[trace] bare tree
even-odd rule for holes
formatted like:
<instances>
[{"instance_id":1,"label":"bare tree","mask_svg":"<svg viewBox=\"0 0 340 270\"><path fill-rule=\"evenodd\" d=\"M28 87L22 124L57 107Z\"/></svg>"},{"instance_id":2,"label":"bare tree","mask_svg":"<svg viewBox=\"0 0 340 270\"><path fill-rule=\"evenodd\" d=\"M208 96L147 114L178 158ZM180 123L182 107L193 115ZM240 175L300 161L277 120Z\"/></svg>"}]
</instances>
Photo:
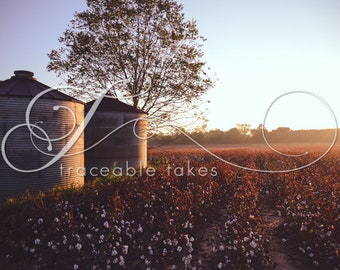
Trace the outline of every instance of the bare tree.
<instances>
[{"instance_id":1,"label":"bare tree","mask_svg":"<svg viewBox=\"0 0 340 270\"><path fill-rule=\"evenodd\" d=\"M205 64L202 60L203 53L201 48L205 39L199 35L195 20L186 21L182 12L183 7L173 0L87 0L88 9L82 12L76 13L68 28L59 39L62 47L48 54L50 61L47 68L65 79L68 84L79 87L84 90L76 94L79 98L91 96L101 90L111 88L114 95L131 97L128 101L131 105L148 113L161 121L168 121L178 117L180 112L189 112L199 99L214 84L205 71ZM114 83L121 80L126 82L118 86Z\"/></svg>"}]
</instances>

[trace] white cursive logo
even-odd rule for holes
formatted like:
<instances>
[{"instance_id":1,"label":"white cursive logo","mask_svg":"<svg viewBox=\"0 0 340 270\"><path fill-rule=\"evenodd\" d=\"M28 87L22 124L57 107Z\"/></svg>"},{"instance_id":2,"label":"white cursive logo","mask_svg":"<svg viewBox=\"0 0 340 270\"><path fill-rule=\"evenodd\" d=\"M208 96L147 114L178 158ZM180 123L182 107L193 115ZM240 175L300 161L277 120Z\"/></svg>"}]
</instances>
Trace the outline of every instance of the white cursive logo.
<instances>
[{"instance_id":1,"label":"white cursive logo","mask_svg":"<svg viewBox=\"0 0 340 270\"><path fill-rule=\"evenodd\" d=\"M5 135L2 141L1 150L4 161L14 170L25 173L36 172L47 168L56 162L62 157L80 154L95 147L107 138L120 129L127 125L134 123L133 128L134 135L140 139L147 139L154 135L143 137L136 133L136 128L138 121L148 119L147 115L127 121L110 132L100 140L89 147L76 153L68 153L84 131L104 97L117 98L109 95L106 95L107 91L103 92L101 96L97 98L76 131L76 117L74 113L70 108L63 106L54 106L53 110L57 111L61 109L64 109L71 113L73 120L73 124L71 130L66 134L58 138L51 139L45 130L38 126L41 122L38 122L34 124L30 123L30 114L35 102L42 96L51 91L55 90L54 88L50 88L43 91L33 98L27 108L25 117L26 123L19 124L11 128ZM265 131L266 119L271 109L278 100L285 96L295 94L295 93L310 95L318 100L326 107L334 121L334 127L335 129L333 139L330 145L322 155L309 163L299 167L283 170L263 170L239 165L228 161L214 153L192 138L179 127L168 123L168 126L174 128L185 136L195 144L206 152L220 161L238 168L251 171L266 173L284 173L291 172L303 169L315 163L325 156L333 147L336 142L338 131L338 125L336 117L330 105L321 97L313 92L303 91L291 91L283 94L276 98L270 105L266 112L262 127L262 135L266 144L270 149L279 154L290 157L297 157L305 155L308 155L308 152L296 155L286 154L279 151L270 144L266 136ZM15 167L9 160L6 153L6 143L10 135L17 129L23 127L27 127L30 132L31 142L37 150L44 154L52 157L50 161L38 168L26 170ZM68 137L71 136L70 140L66 144L57 154L50 153L53 148L53 142L59 141ZM34 138L44 141L48 143L47 152L40 149L34 142ZM44 136L39 136L33 129L39 130ZM124 82L120 81L115 84ZM144 93L139 94L143 95Z\"/></svg>"}]
</instances>

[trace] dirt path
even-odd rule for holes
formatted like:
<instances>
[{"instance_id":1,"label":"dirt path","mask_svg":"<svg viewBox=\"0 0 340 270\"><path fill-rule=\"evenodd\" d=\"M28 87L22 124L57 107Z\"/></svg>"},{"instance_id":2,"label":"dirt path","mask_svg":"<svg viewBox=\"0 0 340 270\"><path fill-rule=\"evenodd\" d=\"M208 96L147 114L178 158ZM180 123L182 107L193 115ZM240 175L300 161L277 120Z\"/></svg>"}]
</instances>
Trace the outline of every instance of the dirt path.
<instances>
[{"instance_id":1,"label":"dirt path","mask_svg":"<svg viewBox=\"0 0 340 270\"><path fill-rule=\"evenodd\" d=\"M262 216L265 222L264 225L268 231L271 239L270 241L269 252L273 265L273 270L304 270L303 266L298 262L293 260L290 255L293 251L290 250L287 244L284 239L280 238L277 234L277 230L279 229L279 226L283 224L283 218L277 215L276 211L268 211L262 211Z\"/></svg>"},{"instance_id":2,"label":"dirt path","mask_svg":"<svg viewBox=\"0 0 340 270\"><path fill-rule=\"evenodd\" d=\"M279 237L277 231L284 221L283 218L277 215L276 211L266 210L261 214L264 221L263 225L270 238L269 255L271 259L273 270L302 270L306 269L298 260L294 260L292 255L294 252L289 248L289 244ZM226 219L226 211L220 211L217 219L208 221L204 227L203 227L199 236L196 240L195 257L199 263L194 265L199 269L211 269L212 267L216 267L216 260L214 260L216 255L216 247L217 249L221 238L221 230Z\"/></svg>"},{"instance_id":3,"label":"dirt path","mask_svg":"<svg viewBox=\"0 0 340 270\"><path fill-rule=\"evenodd\" d=\"M208 221L206 225L203 227L199 237L197 239L197 246L195 251L197 260L199 262L197 266L199 270L200 269L211 269L214 264L214 259L217 247L222 236L221 231L222 226L226 220L227 211L222 210L219 214L217 219L212 220Z\"/></svg>"}]
</instances>

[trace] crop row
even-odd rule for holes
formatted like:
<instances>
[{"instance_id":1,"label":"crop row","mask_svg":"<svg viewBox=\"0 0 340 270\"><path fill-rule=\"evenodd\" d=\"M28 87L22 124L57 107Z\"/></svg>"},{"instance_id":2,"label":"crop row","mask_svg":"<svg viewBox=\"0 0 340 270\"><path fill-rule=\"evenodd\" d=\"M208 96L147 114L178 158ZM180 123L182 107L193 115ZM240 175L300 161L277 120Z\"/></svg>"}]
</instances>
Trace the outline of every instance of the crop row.
<instances>
[{"instance_id":1,"label":"crop row","mask_svg":"<svg viewBox=\"0 0 340 270\"><path fill-rule=\"evenodd\" d=\"M109 177L86 184L83 188L57 189L34 196L29 195L9 200L1 205L0 238L0 269L191 269L272 269L273 262L269 252L271 237L266 228L262 214L267 208L275 211L285 220L279 229L280 237L292 245L311 269L339 269L340 234L339 230L340 212L340 199L339 174L340 154L335 152L328 155L315 164L304 169L288 173L262 173L236 168L222 162L207 154L183 152L151 155L150 162L156 173L152 176L145 174L134 177ZM236 150L220 153L223 157L241 165L254 168L281 170L286 167L304 164L317 157L317 153L293 159L263 151L253 152ZM200 234L213 223L216 229L212 250L201 251ZM202 252L208 253L208 257L202 256Z\"/></svg>"}]
</instances>

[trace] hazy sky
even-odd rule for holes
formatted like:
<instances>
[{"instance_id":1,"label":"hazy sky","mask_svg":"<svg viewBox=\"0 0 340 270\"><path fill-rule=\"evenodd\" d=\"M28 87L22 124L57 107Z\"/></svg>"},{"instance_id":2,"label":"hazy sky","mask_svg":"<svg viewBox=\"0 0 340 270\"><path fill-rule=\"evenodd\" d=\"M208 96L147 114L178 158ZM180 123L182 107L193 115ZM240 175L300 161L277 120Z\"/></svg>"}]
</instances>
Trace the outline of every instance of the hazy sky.
<instances>
[{"instance_id":1,"label":"hazy sky","mask_svg":"<svg viewBox=\"0 0 340 270\"><path fill-rule=\"evenodd\" d=\"M340 120L340 0L288 0L284 1L258 0L181 0L187 19L196 18L201 35L207 38L203 49L205 54L204 60L211 69L211 74L218 80L215 87L205 98L211 101L208 106L209 127L225 130L234 127L236 123L248 123L255 127L263 122L267 110L273 101L281 95L291 91L311 91L324 98ZM54 74L46 71L48 60L47 53L60 47L58 39L72 18L75 11L82 11L85 7L85 0L62 0L58 1L36 0L2 0L0 6L1 63L0 68L0 79L8 79L16 69L25 69L33 71L38 80L51 86L56 86L60 81ZM281 126L289 126L294 129L301 128L317 128L334 127L334 121L325 105L312 95L298 93L284 96L275 102L267 117L267 125L269 129Z\"/></svg>"}]
</instances>

